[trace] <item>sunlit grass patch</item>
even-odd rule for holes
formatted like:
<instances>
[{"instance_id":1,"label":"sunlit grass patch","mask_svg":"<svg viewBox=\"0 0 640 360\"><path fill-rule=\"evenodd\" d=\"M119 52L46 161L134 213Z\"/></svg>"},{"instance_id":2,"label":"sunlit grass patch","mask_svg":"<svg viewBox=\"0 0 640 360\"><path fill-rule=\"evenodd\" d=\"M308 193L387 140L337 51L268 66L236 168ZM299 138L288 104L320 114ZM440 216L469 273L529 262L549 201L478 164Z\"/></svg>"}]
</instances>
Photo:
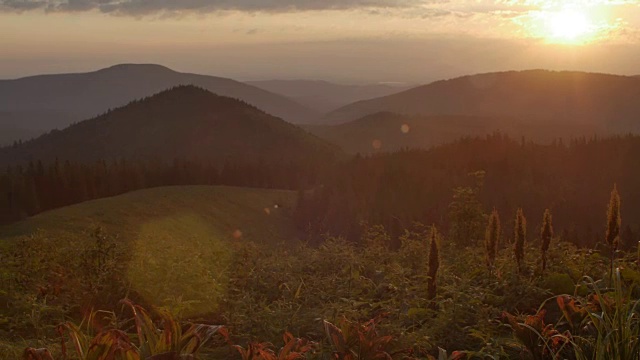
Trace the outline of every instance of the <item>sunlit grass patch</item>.
<instances>
[{"instance_id":1,"label":"sunlit grass patch","mask_svg":"<svg viewBox=\"0 0 640 360\"><path fill-rule=\"evenodd\" d=\"M215 311L219 301L226 291L228 275L227 270L232 254L228 242L229 235L221 231L198 215L186 213L152 220L142 225L135 241L131 247L131 260L126 275L132 290L140 294L148 302L168 307L175 313L187 316Z\"/></svg>"}]
</instances>

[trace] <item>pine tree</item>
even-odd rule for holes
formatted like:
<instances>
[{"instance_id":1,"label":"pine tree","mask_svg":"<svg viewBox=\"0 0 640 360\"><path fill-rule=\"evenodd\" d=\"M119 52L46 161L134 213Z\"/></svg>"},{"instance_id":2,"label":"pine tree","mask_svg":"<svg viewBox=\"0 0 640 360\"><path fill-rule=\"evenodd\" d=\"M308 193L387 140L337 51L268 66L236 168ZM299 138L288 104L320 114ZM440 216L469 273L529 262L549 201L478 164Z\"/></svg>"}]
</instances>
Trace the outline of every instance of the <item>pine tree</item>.
<instances>
[{"instance_id":1,"label":"pine tree","mask_svg":"<svg viewBox=\"0 0 640 360\"><path fill-rule=\"evenodd\" d=\"M515 222L515 255L518 269L518 273L522 271L524 256L524 246L526 235L526 219L524 216L523 211L520 207L517 211Z\"/></svg>"},{"instance_id":2,"label":"pine tree","mask_svg":"<svg viewBox=\"0 0 640 360\"><path fill-rule=\"evenodd\" d=\"M499 215L496 209L494 208L490 216L488 225L486 230L485 237L485 244L487 265L490 271L493 271L501 229L500 228L500 222Z\"/></svg>"},{"instance_id":3,"label":"pine tree","mask_svg":"<svg viewBox=\"0 0 640 360\"><path fill-rule=\"evenodd\" d=\"M621 225L620 206L620 197L617 189L617 185L615 185L611 193L607 216L607 224L606 237L605 239L611 250L610 267L610 281L612 280L613 274L613 268L615 253L617 250L619 243L619 238Z\"/></svg>"},{"instance_id":4,"label":"pine tree","mask_svg":"<svg viewBox=\"0 0 640 360\"><path fill-rule=\"evenodd\" d=\"M430 302L430 307L434 310L436 307L435 299L437 290L437 275L440 263L439 251L438 242L438 232L435 225L431 227L430 244L429 260L428 267L427 294L427 298Z\"/></svg>"},{"instance_id":5,"label":"pine tree","mask_svg":"<svg viewBox=\"0 0 640 360\"><path fill-rule=\"evenodd\" d=\"M550 210L546 209L543 216L543 224L541 230L541 239L542 261L542 271L546 270L547 260L547 254L553 234L552 216Z\"/></svg>"}]
</instances>

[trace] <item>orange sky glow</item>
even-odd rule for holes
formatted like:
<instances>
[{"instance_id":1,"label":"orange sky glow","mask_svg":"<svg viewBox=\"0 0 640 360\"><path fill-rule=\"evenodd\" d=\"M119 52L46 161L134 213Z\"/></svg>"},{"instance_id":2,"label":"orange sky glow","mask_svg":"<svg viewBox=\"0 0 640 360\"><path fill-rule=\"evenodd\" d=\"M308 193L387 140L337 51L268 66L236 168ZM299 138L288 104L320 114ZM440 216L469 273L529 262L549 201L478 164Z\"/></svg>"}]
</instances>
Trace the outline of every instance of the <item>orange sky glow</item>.
<instances>
[{"instance_id":1,"label":"orange sky glow","mask_svg":"<svg viewBox=\"0 0 640 360\"><path fill-rule=\"evenodd\" d=\"M346 82L395 81L403 82L424 81L476 72L530 68L570 69L640 75L640 0L595 0L573 1L538 0L388 0L366 1L359 0L304 2L292 0L201 0L150 2L139 0L98 1L94 0L10 0L0 1L0 78L11 78L45 72L87 71L123 62L141 62L158 63L180 70L246 79L283 78L318 78Z\"/></svg>"}]
</instances>

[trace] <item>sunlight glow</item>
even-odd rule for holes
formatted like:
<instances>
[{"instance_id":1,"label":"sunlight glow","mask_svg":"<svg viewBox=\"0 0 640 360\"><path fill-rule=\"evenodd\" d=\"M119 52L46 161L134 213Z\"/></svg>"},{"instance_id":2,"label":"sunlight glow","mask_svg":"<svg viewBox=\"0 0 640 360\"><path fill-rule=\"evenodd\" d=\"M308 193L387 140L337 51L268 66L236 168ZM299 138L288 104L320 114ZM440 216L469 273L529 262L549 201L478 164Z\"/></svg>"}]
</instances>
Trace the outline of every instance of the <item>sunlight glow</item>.
<instances>
[{"instance_id":1,"label":"sunlight glow","mask_svg":"<svg viewBox=\"0 0 640 360\"><path fill-rule=\"evenodd\" d=\"M584 14L570 11L563 11L552 16L551 21L551 29L555 37L573 40L577 38L578 36L586 34L589 30L590 26L588 19Z\"/></svg>"},{"instance_id":2,"label":"sunlight glow","mask_svg":"<svg viewBox=\"0 0 640 360\"><path fill-rule=\"evenodd\" d=\"M566 9L557 12L549 13L545 15L547 34L545 36L549 42L573 44L585 43L595 38L595 27L591 19L587 14L576 9Z\"/></svg>"}]
</instances>

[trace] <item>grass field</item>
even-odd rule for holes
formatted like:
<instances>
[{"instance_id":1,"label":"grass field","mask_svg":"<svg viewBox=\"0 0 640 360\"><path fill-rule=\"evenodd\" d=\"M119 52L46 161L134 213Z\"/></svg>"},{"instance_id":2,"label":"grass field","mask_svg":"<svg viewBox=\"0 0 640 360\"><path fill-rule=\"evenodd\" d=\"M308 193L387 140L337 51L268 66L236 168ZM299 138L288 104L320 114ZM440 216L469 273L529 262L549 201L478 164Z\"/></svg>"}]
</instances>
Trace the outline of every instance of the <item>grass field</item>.
<instances>
[{"instance_id":1,"label":"grass field","mask_svg":"<svg viewBox=\"0 0 640 360\"><path fill-rule=\"evenodd\" d=\"M290 216L296 196L295 192L271 190L227 187L190 186L154 188L88 202L44 213L15 224L0 227L0 257L15 262L13 254L26 246L30 249L28 261L41 269L37 270L28 265L2 266L0 274L5 284L0 291L0 301L3 295L16 298L34 296L35 302L49 311L52 299L37 297L38 288L52 283L52 274L63 274L63 294L70 294L68 300L56 300L79 308L83 302L103 301L101 306L113 307L124 294L134 294L137 299L146 303L167 307L178 315L186 317L216 312L228 293L230 273L229 266L237 256L234 245L243 242L253 242L270 246L295 241L296 233ZM87 278L85 257L95 249L95 239L92 235L98 227L117 247L117 254L113 258L113 272L125 288L111 295L120 297L114 299L98 298L90 294L84 295L76 279ZM3 320L7 326L13 322L39 325L45 317L52 323L63 320L57 313L46 316L24 308L26 313L39 315L20 316L21 310L6 308L8 317ZM27 269L29 286L17 289L12 285L19 269ZM0 325L0 339L7 335ZM111 269L103 262L101 269Z\"/></svg>"},{"instance_id":2,"label":"grass field","mask_svg":"<svg viewBox=\"0 0 640 360\"><path fill-rule=\"evenodd\" d=\"M0 227L0 241L34 233L39 230L45 231L52 236L72 235L75 239L79 234L100 226L109 233L118 235L125 240L135 239L141 231L152 231L155 226L163 227L161 231L184 230L195 222L203 223L203 227L180 234L191 237L207 237L232 239L235 231L240 230L242 239L260 242L278 242L291 239L295 234L288 214L295 200L295 193L290 191L255 189L215 186L185 186L183 187L167 187L143 190L109 198L91 201L43 213L16 224Z\"/></svg>"}]
</instances>

